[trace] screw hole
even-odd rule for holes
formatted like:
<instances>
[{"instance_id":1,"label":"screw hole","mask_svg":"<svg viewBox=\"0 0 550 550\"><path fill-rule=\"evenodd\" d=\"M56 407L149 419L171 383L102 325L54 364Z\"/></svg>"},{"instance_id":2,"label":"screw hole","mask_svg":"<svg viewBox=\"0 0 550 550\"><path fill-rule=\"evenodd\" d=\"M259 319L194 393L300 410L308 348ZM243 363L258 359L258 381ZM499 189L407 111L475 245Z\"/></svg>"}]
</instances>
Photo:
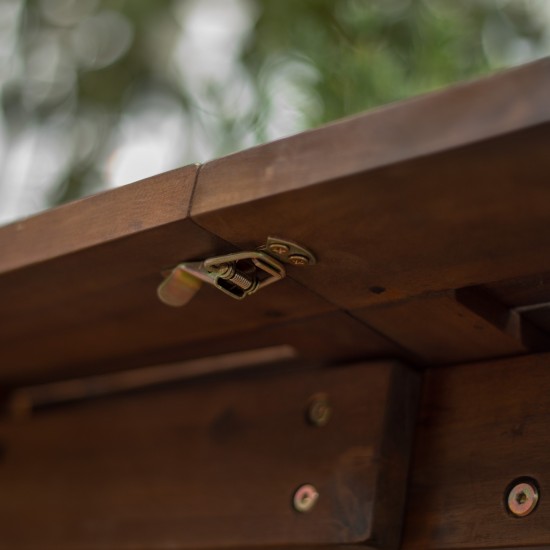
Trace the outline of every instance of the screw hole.
<instances>
[{"instance_id":1,"label":"screw hole","mask_svg":"<svg viewBox=\"0 0 550 550\"><path fill-rule=\"evenodd\" d=\"M527 496L525 492L523 491L522 491L516 495L516 503L520 505L524 504L527 500Z\"/></svg>"}]
</instances>

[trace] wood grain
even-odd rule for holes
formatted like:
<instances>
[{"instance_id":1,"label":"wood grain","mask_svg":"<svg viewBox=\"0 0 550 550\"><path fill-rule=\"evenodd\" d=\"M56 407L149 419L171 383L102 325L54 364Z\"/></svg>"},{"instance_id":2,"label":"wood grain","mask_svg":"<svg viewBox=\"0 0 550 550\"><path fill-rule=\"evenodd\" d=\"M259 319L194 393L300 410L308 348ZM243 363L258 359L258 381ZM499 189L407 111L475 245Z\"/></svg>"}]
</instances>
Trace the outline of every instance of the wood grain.
<instances>
[{"instance_id":1,"label":"wood grain","mask_svg":"<svg viewBox=\"0 0 550 550\"><path fill-rule=\"evenodd\" d=\"M365 114L345 119L315 130L303 133L207 163L201 170L201 182L194 197L193 212L195 216L305 188L398 164L421 157L431 157L437 154L537 126L550 121L550 107L547 100L547 93L550 86L550 59L545 59L475 82L459 84L442 91L432 93L369 111Z\"/></svg>"},{"instance_id":2,"label":"wood grain","mask_svg":"<svg viewBox=\"0 0 550 550\"><path fill-rule=\"evenodd\" d=\"M188 166L126 186L69 203L35 216L19 220L0 229L0 274L76 252L111 241L142 234L148 230L187 219L198 166Z\"/></svg>"},{"instance_id":3,"label":"wood grain","mask_svg":"<svg viewBox=\"0 0 550 550\"><path fill-rule=\"evenodd\" d=\"M308 317L330 311L332 307L323 300L290 280L284 281L251 300L239 302L223 295L214 288L206 287L184 308L171 308L159 302L155 289L162 279L158 273L153 274L73 298L64 294L64 287L56 290L56 303L42 309L41 316L29 318L18 309L18 304L13 304L13 322L0 336L0 369L4 384L79 376L103 370L101 363L115 369L122 368L122 360L129 366L139 366L141 354L147 355L151 365L160 360L166 348L180 348L181 356L172 359L188 358L187 346L200 342L203 356L228 351L216 342L231 334L248 332L248 347L255 347L255 337L252 331L302 317ZM9 309L2 314L7 326ZM201 241L192 241L188 247L195 246Z\"/></svg>"},{"instance_id":4,"label":"wood grain","mask_svg":"<svg viewBox=\"0 0 550 550\"><path fill-rule=\"evenodd\" d=\"M546 180L550 159L547 153L550 108L547 97L550 86L549 59L490 78L371 112L333 125L207 163L202 169L192 205L192 216L202 227L241 248L273 234L292 239L311 248L318 255L318 265L310 269L293 269L291 276L342 308L353 309L430 292L446 290L550 271L550 189Z\"/></svg>"},{"instance_id":5,"label":"wood grain","mask_svg":"<svg viewBox=\"0 0 550 550\"><path fill-rule=\"evenodd\" d=\"M184 168L52 210L0 229L0 383L15 384L74 376L251 348L259 337L263 346L289 342L305 357L327 362L361 357L402 356L403 350L441 362L467 359L456 351L471 345L469 359L530 351L523 334L489 322L486 342L477 335L474 322L458 325L451 341L434 342L427 329L420 339L390 315L394 302L475 285L488 289L497 303L501 301L494 284L512 279L536 281L550 271L550 187L545 179L550 167L548 152L550 60L544 60L497 76L394 105L206 164ZM202 289L185 309L173 310L159 303L155 294L163 270L185 260L201 259L239 249L256 249L270 235L293 239L314 250L319 264L304 268L289 266L287 279L238 304L209 288ZM455 314L444 303L431 311L435 318ZM464 312L473 321L479 312ZM352 321L349 314L361 310ZM326 317L327 326L316 320Z\"/></svg>"},{"instance_id":6,"label":"wood grain","mask_svg":"<svg viewBox=\"0 0 550 550\"><path fill-rule=\"evenodd\" d=\"M179 350L179 355L168 358L175 360L230 351L215 343L229 334L250 332L246 347L257 347L252 330L333 311L336 307L289 279L243 303L238 303L210 288L204 288L185 309L172 309L160 303L155 290L161 280L161 271L184 260L198 259L233 250L232 246L197 226L187 215L197 167L188 167L68 205L0 229L0 380L5 384L25 384L143 365L142 357L147 357L150 365L160 361L166 350ZM380 349L381 338L372 332L373 347ZM191 344L195 346L195 355L186 350Z\"/></svg>"},{"instance_id":7,"label":"wood grain","mask_svg":"<svg viewBox=\"0 0 550 550\"><path fill-rule=\"evenodd\" d=\"M501 356L522 354L534 349L550 349L550 341L545 332L539 330L518 312L507 308L486 294L474 289L463 290L424 295L411 299L384 304L354 311L353 315L381 333L389 335L401 347L411 352L419 364L437 365L463 362Z\"/></svg>"},{"instance_id":8,"label":"wood grain","mask_svg":"<svg viewBox=\"0 0 550 550\"><path fill-rule=\"evenodd\" d=\"M550 273L541 273L535 275L492 283L484 286L484 290L502 303L512 307L532 306L541 303L550 303Z\"/></svg>"},{"instance_id":9,"label":"wood grain","mask_svg":"<svg viewBox=\"0 0 550 550\"><path fill-rule=\"evenodd\" d=\"M94 550L238 547L362 543L373 548L397 548L401 524L418 389L418 376L397 364L375 363L356 366L257 376L236 376L206 383L196 383L43 411L25 421L0 423L0 437L4 450L0 470L0 548L9 550L78 549ZM310 398L320 392L327 394L334 414L324 428L308 424L304 418ZM314 483L321 496L311 513L297 514L291 506L293 492L303 483Z\"/></svg>"},{"instance_id":10,"label":"wood grain","mask_svg":"<svg viewBox=\"0 0 550 550\"><path fill-rule=\"evenodd\" d=\"M548 367L550 355L544 354L512 359L430 370L426 378L408 505L406 536L403 548L408 550L445 549L517 548L524 547L547 548L550 544L550 502L548 498L550 487L550 464L548 455L550 427L550 371ZM504 503L505 489L514 479L527 476L537 479L541 490L541 499L536 510L526 518L516 518L507 513Z\"/></svg>"}]
</instances>

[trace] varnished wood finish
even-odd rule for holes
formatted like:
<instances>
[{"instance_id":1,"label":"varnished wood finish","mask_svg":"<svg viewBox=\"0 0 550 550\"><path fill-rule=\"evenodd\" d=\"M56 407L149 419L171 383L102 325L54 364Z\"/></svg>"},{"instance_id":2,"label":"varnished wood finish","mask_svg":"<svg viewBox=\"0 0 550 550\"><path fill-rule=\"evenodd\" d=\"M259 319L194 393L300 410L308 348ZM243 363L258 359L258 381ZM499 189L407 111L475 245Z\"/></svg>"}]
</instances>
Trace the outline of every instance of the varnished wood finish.
<instances>
[{"instance_id":1,"label":"varnished wood finish","mask_svg":"<svg viewBox=\"0 0 550 550\"><path fill-rule=\"evenodd\" d=\"M198 296L184 309L171 308L160 303L156 295L156 287L161 280L159 273L152 273L147 277L96 292L76 300L60 299L57 304L50 304L51 313L49 321L45 310L39 318L22 319L23 323L32 330L15 332L15 327L8 327L0 337L1 372L5 383L11 383L62 378L102 371L102 363L107 370L125 364L129 367L141 365L140 356L146 354L150 365L162 359L168 349L180 349L181 355L170 359L185 358L216 354L228 351L221 342L226 336L249 332L246 347L255 347L255 337L250 331L298 318L321 314L332 309L325 301L290 280L281 282L279 289L267 289L258 299L239 302L225 296L213 288L203 288ZM381 337L375 335L374 349ZM32 346L27 346L31 335ZM58 298L64 298L61 289ZM193 355L190 348L197 350Z\"/></svg>"},{"instance_id":2,"label":"varnished wood finish","mask_svg":"<svg viewBox=\"0 0 550 550\"><path fill-rule=\"evenodd\" d=\"M418 363L425 365L437 365L469 361L484 357L494 357L527 353L531 349L549 349L549 339L545 332L538 329L519 313L508 308L479 290L465 289L461 291L453 291L424 295L411 299L364 308L353 312L354 316L384 334L391 334L395 342L412 353Z\"/></svg>"},{"instance_id":3,"label":"varnished wood finish","mask_svg":"<svg viewBox=\"0 0 550 550\"><path fill-rule=\"evenodd\" d=\"M128 349L127 340L137 351L147 349L147 342L141 341L139 333L132 330L132 326L142 324L143 316L155 315L156 300L151 297L160 278L159 268L179 260L181 254L199 255L207 253L218 242L188 219L189 203L198 168L190 167L70 204L0 229L0 376L4 379L21 377L40 378L60 366L73 366L88 353L91 360ZM162 326L148 325L153 332L164 334L170 325L166 321ZM147 311L148 304L154 307L153 311Z\"/></svg>"},{"instance_id":4,"label":"varnished wood finish","mask_svg":"<svg viewBox=\"0 0 550 550\"><path fill-rule=\"evenodd\" d=\"M268 374L254 365L254 374L215 378L39 410L35 416L21 418L28 389L11 395L19 420L0 421L0 548L76 550L260 547L361 544L376 548L395 548L399 539L418 376L393 362L376 362L346 369L342 361L398 357L428 369L411 475L404 548L411 550L537 547L550 546L548 492L549 355L529 355L547 347L550 330L550 154L550 60L544 60L497 76L394 105L199 166L190 166L62 207L0 229L0 378L3 388L141 367L155 379L172 369L161 364L179 360L182 376L244 366L215 356L279 346L293 361ZM161 272L181 262L259 246L269 235L292 239L312 249L319 263L303 268L288 266L288 278L239 303L206 286L183 310L162 305L155 295ZM534 476L542 488L537 512L521 520L507 515L503 493L513 478ZM335 414L324 429L307 425L303 415L310 395L327 391ZM317 485L322 497L311 514L297 515L289 505L293 490L306 481ZM109 387L109 378L96 378L53 387L85 390ZM115 379L130 386L137 380L130 371ZM490 362L448 367L442 365L484 359ZM323 364L339 367L305 369Z\"/></svg>"},{"instance_id":5,"label":"varnished wood finish","mask_svg":"<svg viewBox=\"0 0 550 550\"><path fill-rule=\"evenodd\" d=\"M140 365L140 356L147 356L150 365L162 358L167 349L183 348L181 355L169 359L179 359L227 352L225 346L216 346L216 341L228 334L240 333L334 310L334 306L289 279L246 302L236 302L207 287L184 309L174 309L161 304L156 295L156 288L161 281L161 271L185 259L200 258L232 250L231 246L197 226L187 215L197 167L188 167L65 206L0 229L0 380L13 384L84 375L109 369ZM187 352L186 345L200 348L194 355ZM381 338L373 333L373 347L377 348ZM255 346L252 334L246 347Z\"/></svg>"},{"instance_id":6,"label":"varnished wood finish","mask_svg":"<svg viewBox=\"0 0 550 550\"><path fill-rule=\"evenodd\" d=\"M450 302L425 301L423 295L482 284L493 296L496 311L510 304L505 292L498 293L494 284L510 279L533 280L550 270L550 187L547 183L549 119L550 60L544 60L496 76L380 109L331 125L208 163L202 167L191 166L74 203L0 229L0 382L14 384L75 376L254 347L257 336L264 346L291 342L305 359L315 357L329 361L358 357L401 356L404 351L423 361L449 362L527 352L534 349L521 333L484 317L490 338L480 341L476 327L477 310L462 302L458 308L465 316L448 343L435 350L428 329L419 340L402 324L389 319L397 301L414 299L436 319L447 316ZM155 294L161 271L179 262L260 246L269 234L294 239L316 252L319 263L309 268L288 267L288 279L238 304L206 287L182 310L173 310L159 303ZM330 329L313 319L327 318Z\"/></svg>"},{"instance_id":7,"label":"varnished wood finish","mask_svg":"<svg viewBox=\"0 0 550 550\"><path fill-rule=\"evenodd\" d=\"M126 186L67 204L38 215L27 218L3 227L0 232L0 274L80 252L86 249L124 238L143 237L148 230L157 230L161 227L186 220L197 173L199 166L188 166Z\"/></svg>"},{"instance_id":8,"label":"varnished wood finish","mask_svg":"<svg viewBox=\"0 0 550 550\"><path fill-rule=\"evenodd\" d=\"M373 110L365 114L333 123L322 128L261 146L208 163L202 168L201 183L194 200L193 215L198 215L300 189L402 163L419 157L434 156L439 153L499 137L549 122L550 110L547 100L547 91L550 84L550 58L474 82L456 85L448 89ZM226 170L224 183L222 178L216 178L218 167L223 165Z\"/></svg>"},{"instance_id":9,"label":"varnished wood finish","mask_svg":"<svg viewBox=\"0 0 550 550\"><path fill-rule=\"evenodd\" d=\"M349 120L207 163L201 170L191 210L193 219L206 229L239 247L246 247L270 234L280 234L309 246L318 255L319 263L314 269L292 270L292 277L343 308L352 309L429 292L453 289L537 273L550 270L550 187L547 182L550 160L547 144L550 133L550 63L548 59L488 79L390 106Z\"/></svg>"},{"instance_id":10,"label":"varnished wood finish","mask_svg":"<svg viewBox=\"0 0 550 550\"><path fill-rule=\"evenodd\" d=\"M241 247L269 232L286 232L291 238L308 244L319 256L319 264L310 270L293 270L292 276L325 297L345 308L355 308L430 292L500 280L549 270L550 258L546 253L550 245L549 217L550 189L546 184L545 173L550 169L546 146L549 131L545 126L496 140L385 168L373 172L273 196L222 210L196 215L197 222ZM212 179L219 172L226 182L231 172L232 159L214 165ZM237 173L233 184L238 187L242 175ZM204 184L208 172L205 167L200 183Z\"/></svg>"},{"instance_id":11,"label":"varnished wood finish","mask_svg":"<svg viewBox=\"0 0 550 550\"><path fill-rule=\"evenodd\" d=\"M126 548L199 548L364 543L373 548L396 548L400 534L408 465L418 393L418 376L412 371L393 363L375 363L347 367L228 378L89 402L76 406L45 410L24 421L0 423L3 457L0 466L0 548L14 550L54 549L91 550ZM327 426L319 427L306 422L306 413L311 396L326 393L333 412ZM296 513L291 504L294 491L303 483L315 484L321 497L311 513Z\"/></svg>"},{"instance_id":12,"label":"varnished wood finish","mask_svg":"<svg viewBox=\"0 0 550 550\"><path fill-rule=\"evenodd\" d=\"M550 273L547 272L525 277L501 281L489 284L484 287L486 291L502 303L510 307L516 307L531 306L540 303L550 303Z\"/></svg>"},{"instance_id":13,"label":"varnished wood finish","mask_svg":"<svg viewBox=\"0 0 550 550\"><path fill-rule=\"evenodd\" d=\"M550 457L549 453L550 443L550 354L430 370L426 376L422 409L417 435L415 458L412 473L405 542L403 548L407 550L543 547L550 547ZM507 486L515 479L528 475L539 482L541 493L539 505L531 515L523 518L512 517L505 509L504 498Z\"/></svg>"}]
</instances>

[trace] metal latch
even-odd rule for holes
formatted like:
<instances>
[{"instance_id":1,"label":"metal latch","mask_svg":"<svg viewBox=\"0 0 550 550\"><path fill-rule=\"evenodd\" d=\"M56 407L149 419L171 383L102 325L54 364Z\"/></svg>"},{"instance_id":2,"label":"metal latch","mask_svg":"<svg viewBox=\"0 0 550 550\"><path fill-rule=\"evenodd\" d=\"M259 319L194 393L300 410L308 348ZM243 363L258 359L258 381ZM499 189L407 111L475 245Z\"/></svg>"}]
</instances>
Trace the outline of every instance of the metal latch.
<instances>
[{"instance_id":1,"label":"metal latch","mask_svg":"<svg viewBox=\"0 0 550 550\"><path fill-rule=\"evenodd\" d=\"M286 270L283 263L301 266L315 264L316 260L310 251L291 241L270 237L265 245L258 250L238 252L214 257L201 261L182 262L170 271L165 279L158 288L158 297L164 303L171 306L183 306L195 295L203 282L212 285L233 298L241 300L263 288L286 277Z\"/></svg>"}]
</instances>

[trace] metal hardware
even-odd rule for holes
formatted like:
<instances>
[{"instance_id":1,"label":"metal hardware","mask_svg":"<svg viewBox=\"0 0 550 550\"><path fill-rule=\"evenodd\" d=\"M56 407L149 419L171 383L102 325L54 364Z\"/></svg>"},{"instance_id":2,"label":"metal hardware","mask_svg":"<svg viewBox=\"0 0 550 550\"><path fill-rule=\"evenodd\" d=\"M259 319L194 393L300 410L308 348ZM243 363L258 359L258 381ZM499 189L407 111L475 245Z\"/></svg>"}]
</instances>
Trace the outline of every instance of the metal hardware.
<instances>
[{"instance_id":1,"label":"metal hardware","mask_svg":"<svg viewBox=\"0 0 550 550\"><path fill-rule=\"evenodd\" d=\"M298 244L294 242L276 237L268 237L266 245L260 248L260 250L267 252L279 260L283 262L298 266L313 265L316 263L316 259L312 252Z\"/></svg>"},{"instance_id":2,"label":"metal hardware","mask_svg":"<svg viewBox=\"0 0 550 550\"><path fill-rule=\"evenodd\" d=\"M310 511L315 505L319 497L319 493L313 485L309 484L304 484L297 489L294 494L293 499L293 506L295 510L301 513L305 513Z\"/></svg>"},{"instance_id":3,"label":"metal hardware","mask_svg":"<svg viewBox=\"0 0 550 550\"><path fill-rule=\"evenodd\" d=\"M177 265L171 272L167 273L165 280L160 285L157 290L157 294L159 298L164 304L176 307L180 307L188 303L202 286L201 280L195 276L191 275L182 265Z\"/></svg>"},{"instance_id":4,"label":"metal hardware","mask_svg":"<svg viewBox=\"0 0 550 550\"><path fill-rule=\"evenodd\" d=\"M285 268L274 258L260 251L234 253L204 260L203 265L210 277L218 288L234 298L241 299L256 292L256 291L282 279L286 276Z\"/></svg>"},{"instance_id":5,"label":"metal hardware","mask_svg":"<svg viewBox=\"0 0 550 550\"><path fill-rule=\"evenodd\" d=\"M206 282L232 297L240 300L275 282L283 279L286 275L285 268L281 262L302 266L316 263L315 258L311 252L297 244L290 241L269 237L266 244L258 250L233 253L200 261L183 262L170 271L157 290L158 297L164 303L171 306L184 306L194 296L200 287L202 282Z\"/></svg>"},{"instance_id":6,"label":"metal hardware","mask_svg":"<svg viewBox=\"0 0 550 550\"><path fill-rule=\"evenodd\" d=\"M305 256L297 254L294 254L289 257L289 261L292 265L301 266L309 265L310 262L308 258Z\"/></svg>"},{"instance_id":7,"label":"metal hardware","mask_svg":"<svg viewBox=\"0 0 550 550\"><path fill-rule=\"evenodd\" d=\"M332 408L328 400L328 397L324 394L318 394L311 398L307 413L307 417L310 423L315 426L322 427L328 424L332 414Z\"/></svg>"},{"instance_id":8,"label":"metal hardware","mask_svg":"<svg viewBox=\"0 0 550 550\"><path fill-rule=\"evenodd\" d=\"M185 305L198 289L201 282L205 282L216 287L233 298L240 299L252 294L265 287L284 278L286 274L285 268L281 263L264 252L256 251L240 252L211 258L198 262L185 262L178 265L172 271L158 289L158 295L161 301L168 305L175 306Z\"/></svg>"},{"instance_id":9,"label":"metal hardware","mask_svg":"<svg viewBox=\"0 0 550 550\"><path fill-rule=\"evenodd\" d=\"M269 244L269 252L270 252L277 255L278 256L286 256L289 254L290 248L286 244L277 242L276 242Z\"/></svg>"},{"instance_id":10,"label":"metal hardware","mask_svg":"<svg viewBox=\"0 0 550 550\"><path fill-rule=\"evenodd\" d=\"M508 511L513 515L517 517L525 517L534 511L539 501L539 491L536 483L534 480L526 479L519 479L512 483L507 493L506 503Z\"/></svg>"}]
</instances>

